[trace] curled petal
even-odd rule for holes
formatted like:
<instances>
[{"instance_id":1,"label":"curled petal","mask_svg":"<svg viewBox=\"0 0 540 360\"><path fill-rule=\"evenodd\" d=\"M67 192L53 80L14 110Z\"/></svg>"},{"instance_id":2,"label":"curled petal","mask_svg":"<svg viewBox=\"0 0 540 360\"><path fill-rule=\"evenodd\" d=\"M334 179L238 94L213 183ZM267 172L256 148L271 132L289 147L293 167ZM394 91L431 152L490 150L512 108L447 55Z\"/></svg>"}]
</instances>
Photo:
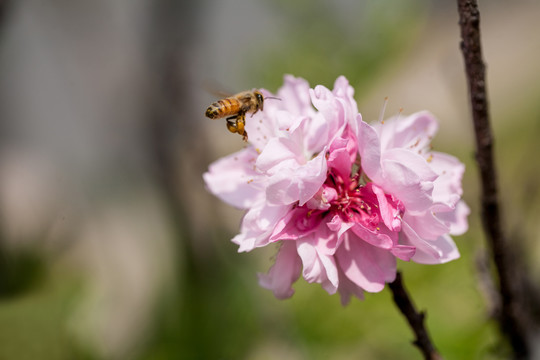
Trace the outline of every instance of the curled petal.
<instances>
[{"instance_id":1,"label":"curled petal","mask_svg":"<svg viewBox=\"0 0 540 360\"><path fill-rule=\"evenodd\" d=\"M416 253L411 259L415 262L423 264L442 264L456 259L460 257L459 252L454 242L450 236L446 234L439 237L435 240L425 240L419 237L413 229L405 222L403 222L402 244L407 245L411 245L416 247Z\"/></svg>"},{"instance_id":2,"label":"curled petal","mask_svg":"<svg viewBox=\"0 0 540 360\"><path fill-rule=\"evenodd\" d=\"M447 154L432 151L430 163L431 168L439 175L434 183L433 198L434 202L446 204L451 207L454 207L460 199L462 194L462 177L466 167L456 158Z\"/></svg>"},{"instance_id":3,"label":"curled petal","mask_svg":"<svg viewBox=\"0 0 540 360\"><path fill-rule=\"evenodd\" d=\"M334 257L326 254L325 253L324 245L320 243L325 241L317 237L311 236L296 243L298 254L302 260L303 266L303 276L308 282L313 283L313 282L320 283L328 293L333 294L337 291L338 285L338 277L337 268Z\"/></svg>"},{"instance_id":4,"label":"curled petal","mask_svg":"<svg viewBox=\"0 0 540 360\"><path fill-rule=\"evenodd\" d=\"M285 299L290 297L294 294L294 290L292 288L292 284L299 278L301 270L301 260L297 253L296 246L293 242L283 242L281 247L276 257L275 263L269 270L268 274L259 274L259 284L265 288L273 291L275 297L279 299Z\"/></svg>"},{"instance_id":5,"label":"curled petal","mask_svg":"<svg viewBox=\"0 0 540 360\"><path fill-rule=\"evenodd\" d=\"M261 202L249 210L244 216L241 227L241 232L231 240L233 243L239 244L239 252L245 252L253 250L256 247L266 246L270 241L270 236L280 220L289 212L291 206L274 206L261 201Z\"/></svg>"},{"instance_id":6,"label":"curled petal","mask_svg":"<svg viewBox=\"0 0 540 360\"><path fill-rule=\"evenodd\" d=\"M332 143L330 147L327 162L327 166L336 174L340 175L342 179L348 179L350 175L352 163L349 152L347 148L349 141L348 139L340 138L336 138Z\"/></svg>"},{"instance_id":7,"label":"curled petal","mask_svg":"<svg viewBox=\"0 0 540 360\"><path fill-rule=\"evenodd\" d=\"M381 188L372 183L370 183L366 186L370 186L373 192L376 196L378 201L378 205L381 216L385 224L391 231L395 231L399 232L401 229L401 211L403 210L402 205L395 201L391 203L384 192Z\"/></svg>"},{"instance_id":8,"label":"curled petal","mask_svg":"<svg viewBox=\"0 0 540 360\"><path fill-rule=\"evenodd\" d=\"M321 221L320 217L313 216L309 216L309 209L301 207L297 207L288 212L283 218L278 221L270 237L270 241L289 240L296 240L307 235L308 235L317 230Z\"/></svg>"},{"instance_id":9,"label":"curled petal","mask_svg":"<svg viewBox=\"0 0 540 360\"><path fill-rule=\"evenodd\" d=\"M295 163L291 161L284 161L278 166L276 166L271 170L276 172L270 176L268 180L268 185L266 189L266 197L269 202L273 204L291 204L298 201L299 205L303 205L315 195L320 189L326 179L326 173L327 167L325 159L325 155L323 152L303 165L299 166Z\"/></svg>"},{"instance_id":10,"label":"curled petal","mask_svg":"<svg viewBox=\"0 0 540 360\"><path fill-rule=\"evenodd\" d=\"M393 233L389 231L385 231L385 227L377 229L369 229L365 227L360 224L355 224L352 228L352 232L362 239L364 241L376 247L387 250L392 248L394 243L392 236L396 236L397 238L397 233Z\"/></svg>"},{"instance_id":11,"label":"curled petal","mask_svg":"<svg viewBox=\"0 0 540 360\"><path fill-rule=\"evenodd\" d=\"M391 253L398 258L404 261L410 261L411 258L415 255L416 251L416 247L412 246L402 245L396 245L391 249Z\"/></svg>"},{"instance_id":12,"label":"curled petal","mask_svg":"<svg viewBox=\"0 0 540 360\"><path fill-rule=\"evenodd\" d=\"M459 201L456 206L452 211L442 212L437 212L436 216L446 224L450 228L449 233L452 235L461 235L465 233L468 229L468 215L470 214L470 210L464 201Z\"/></svg>"}]
</instances>

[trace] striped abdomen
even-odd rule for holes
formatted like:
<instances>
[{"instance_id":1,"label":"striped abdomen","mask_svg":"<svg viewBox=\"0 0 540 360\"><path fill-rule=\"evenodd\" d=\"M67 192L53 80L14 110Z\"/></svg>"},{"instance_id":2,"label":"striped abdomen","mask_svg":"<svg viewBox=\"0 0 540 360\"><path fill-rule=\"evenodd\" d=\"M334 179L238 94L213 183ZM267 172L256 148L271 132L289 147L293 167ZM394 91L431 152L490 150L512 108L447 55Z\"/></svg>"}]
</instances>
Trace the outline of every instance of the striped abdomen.
<instances>
[{"instance_id":1,"label":"striped abdomen","mask_svg":"<svg viewBox=\"0 0 540 360\"><path fill-rule=\"evenodd\" d=\"M240 101L234 98L225 98L227 99L222 99L215 102L210 105L206 111L206 116L211 119L218 119L223 117L237 115L241 109L241 105Z\"/></svg>"}]
</instances>

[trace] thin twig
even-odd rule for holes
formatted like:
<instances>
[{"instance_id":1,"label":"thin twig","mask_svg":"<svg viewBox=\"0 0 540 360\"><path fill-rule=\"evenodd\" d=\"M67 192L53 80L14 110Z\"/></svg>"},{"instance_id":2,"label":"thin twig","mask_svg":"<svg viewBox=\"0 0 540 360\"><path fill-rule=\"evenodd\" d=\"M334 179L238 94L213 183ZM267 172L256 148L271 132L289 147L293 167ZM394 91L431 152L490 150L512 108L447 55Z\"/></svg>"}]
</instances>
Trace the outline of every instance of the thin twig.
<instances>
[{"instance_id":1,"label":"thin twig","mask_svg":"<svg viewBox=\"0 0 540 360\"><path fill-rule=\"evenodd\" d=\"M389 284L389 286L393 294L393 299L400 311L404 315L416 336L414 343L420 350L426 360L442 360L442 358L431 341L428 331L424 324L425 316L425 312L418 312L408 294L403 284L401 273L397 272L395 281Z\"/></svg>"},{"instance_id":2,"label":"thin twig","mask_svg":"<svg viewBox=\"0 0 540 360\"><path fill-rule=\"evenodd\" d=\"M507 241L504 236L500 215L497 188L497 178L493 155L493 141L488 108L488 99L486 90L485 67L483 60L480 36L480 15L476 0L458 0L459 22L461 30L461 49L463 53L472 111L472 116L476 138L476 159L479 167L481 182L481 196L482 220L487 239L498 275L498 288L501 299L501 309L499 321L502 332L508 337L516 358L527 358L529 351L526 339L526 332L525 317L520 314L519 299L516 286L517 282L511 272L515 270L515 255L509 252Z\"/></svg>"}]
</instances>

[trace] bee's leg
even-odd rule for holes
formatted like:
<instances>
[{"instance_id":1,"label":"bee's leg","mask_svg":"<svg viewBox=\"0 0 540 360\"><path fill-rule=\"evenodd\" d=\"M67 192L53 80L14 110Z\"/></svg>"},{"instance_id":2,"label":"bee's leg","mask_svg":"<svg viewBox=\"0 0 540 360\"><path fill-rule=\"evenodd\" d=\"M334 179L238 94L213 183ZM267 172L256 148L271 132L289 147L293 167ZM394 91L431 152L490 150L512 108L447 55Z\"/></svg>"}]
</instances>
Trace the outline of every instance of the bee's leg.
<instances>
[{"instance_id":1,"label":"bee's leg","mask_svg":"<svg viewBox=\"0 0 540 360\"><path fill-rule=\"evenodd\" d=\"M237 116L236 123L236 129L239 134L243 136L243 140L246 141L248 140L247 132L245 129L245 114L240 114Z\"/></svg>"},{"instance_id":2,"label":"bee's leg","mask_svg":"<svg viewBox=\"0 0 540 360\"><path fill-rule=\"evenodd\" d=\"M226 118L226 125L228 130L232 133L237 133L238 131L237 124L236 122L237 116L231 116L233 117Z\"/></svg>"}]
</instances>

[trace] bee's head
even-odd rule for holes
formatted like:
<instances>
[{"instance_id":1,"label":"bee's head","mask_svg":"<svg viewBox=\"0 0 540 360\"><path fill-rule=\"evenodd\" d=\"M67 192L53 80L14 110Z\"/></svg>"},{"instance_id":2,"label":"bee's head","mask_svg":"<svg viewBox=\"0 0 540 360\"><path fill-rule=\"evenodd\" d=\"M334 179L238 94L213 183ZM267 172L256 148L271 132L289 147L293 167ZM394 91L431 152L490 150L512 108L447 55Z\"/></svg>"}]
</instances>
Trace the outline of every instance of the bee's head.
<instances>
[{"instance_id":1,"label":"bee's head","mask_svg":"<svg viewBox=\"0 0 540 360\"><path fill-rule=\"evenodd\" d=\"M264 101L264 97L262 93L258 90L255 90L254 92L256 99L258 107L262 112L263 109Z\"/></svg>"}]
</instances>

